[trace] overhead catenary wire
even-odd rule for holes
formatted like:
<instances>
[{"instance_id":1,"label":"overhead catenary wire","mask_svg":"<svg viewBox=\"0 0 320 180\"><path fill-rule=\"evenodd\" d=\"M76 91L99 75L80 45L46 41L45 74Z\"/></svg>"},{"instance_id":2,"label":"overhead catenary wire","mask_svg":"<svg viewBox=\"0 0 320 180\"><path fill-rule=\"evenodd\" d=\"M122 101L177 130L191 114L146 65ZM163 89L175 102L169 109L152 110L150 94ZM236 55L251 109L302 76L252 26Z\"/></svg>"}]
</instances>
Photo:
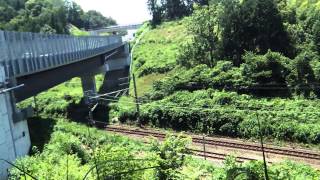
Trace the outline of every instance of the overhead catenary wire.
<instances>
[{"instance_id":1,"label":"overhead catenary wire","mask_svg":"<svg viewBox=\"0 0 320 180\"><path fill-rule=\"evenodd\" d=\"M196 107L176 106L170 106L162 104L157 105L155 101L139 101L139 105L146 106L150 105L150 103L154 103L151 105L155 106L171 108L178 108L188 110L193 110L214 111L218 111L211 108L220 108L224 107L235 108L240 108L237 110L229 110L230 112L243 111L249 111L254 112L259 111L268 113L269 112L278 112L287 113L283 110L288 111L288 109L293 109L287 114L296 113L312 115L320 115L320 113L317 108L314 108L314 111L308 110L308 111L301 109L297 108L282 108L262 107L255 107L243 106L221 105L217 105L211 106L207 108L203 107ZM110 96L110 98L107 98L97 97L94 99L99 99L105 101L115 102L119 102L119 98L122 98L120 97L116 97ZM136 103L132 101L124 100L120 100L123 102L127 102L125 103L136 105ZM51 99L49 102L59 102L66 101L68 100L62 99L52 101ZM172 102L170 103L174 103L176 102ZM243 109L245 110L241 110L241 108ZM226 111L226 109L223 110Z\"/></svg>"},{"instance_id":2,"label":"overhead catenary wire","mask_svg":"<svg viewBox=\"0 0 320 180\"><path fill-rule=\"evenodd\" d=\"M130 90L130 88L126 88L124 89L123 89L111 92L103 94L97 95L98 96L88 97L91 99L95 99L106 96L109 96L116 93L124 91Z\"/></svg>"},{"instance_id":3,"label":"overhead catenary wire","mask_svg":"<svg viewBox=\"0 0 320 180\"><path fill-rule=\"evenodd\" d=\"M280 112L289 114L291 114L287 112L297 113L297 111L288 111L284 112L283 109L277 110L268 110L258 109L253 107L250 109L251 107L243 107L233 106L219 105L211 106L207 108L201 107L189 107L177 106L173 106L161 104L153 104L151 105L153 106L157 106L165 108L174 108L186 110L190 111L190 110L209 111L219 111L213 108L233 108L233 109L224 109L222 110L226 112L228 111L231 112L240 112L238 111L247 112L256 112L258 111L267 113L274 112ZM309 111L305 111L300 113L309 114L320 115L320 112ZM98 98L101 100L109 101L118 102L118 100L105 98ZM135 105L136 103L131 101L123 100L121 101L124 102ZM143 105L147 106L152 104L150 104L149 104L138 103L139 105ZM237 108L239 109L234 109L235 108Z\"/></svg>"},{"instance_id":4,"label":"overhead catenary wire","mask_svg":"<svg viewBox=\"0 0 320 180\"><path fill-rule=\"evenodd\" d=\"M91 98L95 99L98 98L103 97L118 98L118 97L111 96L111 95L119 92L126 91L130 90L130 88L124 88L126 89L117 90L119 91L110 92L105 94L101 94L93 97L88 97ZM249 108L257 110L266 109L270 109L274 110L274 108L270 107L257 107L241 106L237 105L236 107L239 108ZM147 101L145 100L143 101L139 100L140 103L151 103L156 101L150 101L152 100ZM290 108L281 108L277 107L277 110L287 110ZM298 108L294 108L295 110ZM135 98L134 96L133 98Z\"/></svg>"},{"instance_id":5,"label":"overhead catenary wire","mask_svg":"<svg viewBox=\"0 0 320 180\"><path fill-rule=\"evenodd\" d=\"M265 106L264 107L260 106L256 107L258 106L252 107L248 106L244 106L234 105L236 106L228 105L217 105L220 106L228 106L238 108L247 108L253 110L258 110L265 109L263 110L269 109L270 111L279 110L279 111L282 110L286 110L291 109L298 110L296 109L300 110L297 108L285 108L281 107L283 108L275 107L277 108ZM154 103L158 101L159 102L161 102L161 100L154 100L156 101L148 100L139 100L141 104L139 105L144 105L141 103ZM172 101L169 103L179 103L177 102L172 102ZM273 104L269 104L269 106L274 106ZM315 108L314 110L316 111L319 109ZM135 97L132 96L128 96L133 98ZM240 102L235 102L238 103L242 103ZM299 109L302 110L304 109ZM319 102L320 104L320 101Z\"/></svg>"}]
</instances>

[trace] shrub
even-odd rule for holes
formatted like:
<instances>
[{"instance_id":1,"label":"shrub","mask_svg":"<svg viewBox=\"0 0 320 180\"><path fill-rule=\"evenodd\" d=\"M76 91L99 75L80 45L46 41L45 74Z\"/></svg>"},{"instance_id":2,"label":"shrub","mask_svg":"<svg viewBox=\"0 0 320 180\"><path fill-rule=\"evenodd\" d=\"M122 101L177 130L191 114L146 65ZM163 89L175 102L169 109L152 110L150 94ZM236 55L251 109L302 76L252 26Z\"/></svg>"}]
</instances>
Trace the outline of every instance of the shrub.
<instances>
[{"instance_id":1,"label":"shrub","mask_svg":"<svg viewBox=\"0 0 320 180\"><path fill-rule=\"evenodd\" d=\"M264 55L257 55L248 51L243 57L244 61L242 72L243 77L248 84L249 91L263 95L284 96L289 96L288 82L286 80L288 76L291 72L290 65L290 59L285 57L279 53L269 51ZM263 89L268 87L274 89ZM283 90L279 91L279 88L283 88Z\"/></svg>"},{"instance_id":2,"label":"shrub","mask_svg":"<svg viewBox=\"0 0 320 180\"><path fill-rule=\"evenodd\" d=\"M191 144L191 139L187 137L180 134L180 135L177 136L173 135L167 135L165 141L161 143L157 140L152 141L151 144L151 151L154 151L158 157L157 164L159 164L159 166L157 174L158 179L176 179L179 175L180 170L185 164L185 155L188 151L187 147Z\"/></svg>"},{"instance_id":3,"label":"shrub","mask_svg":"<svg viewBox=\"0 0 320 180\"><path fill-rule=\"evenodd\" d=\"M215 90L209 89L207 90L200 90L192 92L185 91L177 92L160 100L146 103L141 106L141 114L140 119L154 126L179 130L197 132L222 135L234 137L255 138L259 138L259 132L257 117L261 122L262 133L267 137L282 140L316 144L319 143L319 129L320 125L317 110L319 107L318 100L300 100L278 99L255 99L248 95L238 95L237 93L223 92Z\"/></svg>"}]
</instances>

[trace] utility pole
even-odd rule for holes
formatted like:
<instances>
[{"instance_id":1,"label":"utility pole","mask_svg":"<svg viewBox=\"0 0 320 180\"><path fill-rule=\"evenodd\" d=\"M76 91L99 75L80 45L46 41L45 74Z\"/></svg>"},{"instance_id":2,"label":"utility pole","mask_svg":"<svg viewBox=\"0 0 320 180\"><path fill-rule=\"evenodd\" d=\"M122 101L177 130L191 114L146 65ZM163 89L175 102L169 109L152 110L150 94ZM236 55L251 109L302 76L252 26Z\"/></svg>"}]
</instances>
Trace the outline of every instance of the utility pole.
<instances>
[{"instance_id":1,"label":"utility pole","mask_svg":"<svg viewBox=\"0 0 320 180\"><path fill-rule=\"evenodd\" d=\"M38 109L37 100L36 96L33 97L34 105L35 114L38 115Z\"/></svg>"},{"instance_id":2,"label":"utility pole","mask_svg":"<svg viewBox=\"0 0 320 180\"><path fill-rule=\"evenodd\" d=\"M261 124L258 116L258 113L256 113L257 121L258 121L259 131L260 139L261 147L263 155L264 168L265 180L269 180L267 166L266 160L264 147L263 136L261 128Z\"/></svg>"},{"instance_id":3,"label":"utility pole","mask_svg":"<svg viewBox=\"0 0 320 180\"><path fill-rule=\"evenodd\" d=\"M203 146L204 158L206 161L206 150L205 139L205 135L203 135Z\"/></svg>"},{"instance_id":4,"label":"utility pole","mask_svg":"<svg viewBox=\"0 0 320 180\"><path fill-rule=\"evenodd\" d=\"M96 108L98 106L98 102L96 105L91 104L93 103L89 101L89 106L88 104L89 112L89 118L88 116L89 121L89 125L87 127L88 135L89 139L94 140L91 137L90 128L88 127L93 127L95 124L95 122L93 118L93 112ZM95 152L96 143L94 142L92 149L94 161L95 166L97 175L97 180L101 179L100 178L100 174L98 166L98 164ZM87 98L90 99L90 96Z\"/></svg>"},{"instance_id":5,"label":"utility pole","mask_svg":"<svg viewBox=\"0 0 320 180\"><path fill-rule=\"evenodd\" d=\"M138 122L140 126L141 125L140 118L139 119L140 114L140 110L138 98L137 91L136 81L134 73L132 73L133 80L134 86L135 100L136 104L135 102L136 106L136 109L138 118Z\"/></svg>"}]
</instances>

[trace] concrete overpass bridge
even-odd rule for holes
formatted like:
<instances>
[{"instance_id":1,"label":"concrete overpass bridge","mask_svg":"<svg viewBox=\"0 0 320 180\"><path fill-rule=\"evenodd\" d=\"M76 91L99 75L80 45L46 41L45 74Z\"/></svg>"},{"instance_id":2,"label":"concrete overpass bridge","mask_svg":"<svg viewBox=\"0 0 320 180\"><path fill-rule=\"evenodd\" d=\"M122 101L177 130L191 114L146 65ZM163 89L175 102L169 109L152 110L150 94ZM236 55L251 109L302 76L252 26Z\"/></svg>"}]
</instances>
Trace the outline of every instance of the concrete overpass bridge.
<instances>
[{"instance_id":1,"label":"concrete overpass bridge","mask_svg":"<svg viewBox=\"0 0 320 180\"><path fill-rule=\"evenodd\" d=\"M89 30L89 33L92 35L100 35L108 33L113 33L114 35L114 33L123 31L132 30L140 28L143 24L131 24L129 25L112 26L110 26L105 28Z\"/></svg>"},{"instance_id":2,"label":"concrete overpass bridge","mask_svg":"<svg viewBox=\"0 0 320 180\"><path fill-rule=\"evenodd\" d=\"M20 102L37 94L75 77L80 77L82 82L83 91L96 91L94 75L102 72L106 73L130 67L130 62L129 45L119 36L100 36L76 37L65 35L55 35L27 33L0 31L0 130L0 158L12 162L17 158L28 154L31 145L28 127L26 119L31 112L26 109L22 110L16 107L16 103ZM0 179L6 178L9 165L0 161Z\"/></svg>"}]
</instances>

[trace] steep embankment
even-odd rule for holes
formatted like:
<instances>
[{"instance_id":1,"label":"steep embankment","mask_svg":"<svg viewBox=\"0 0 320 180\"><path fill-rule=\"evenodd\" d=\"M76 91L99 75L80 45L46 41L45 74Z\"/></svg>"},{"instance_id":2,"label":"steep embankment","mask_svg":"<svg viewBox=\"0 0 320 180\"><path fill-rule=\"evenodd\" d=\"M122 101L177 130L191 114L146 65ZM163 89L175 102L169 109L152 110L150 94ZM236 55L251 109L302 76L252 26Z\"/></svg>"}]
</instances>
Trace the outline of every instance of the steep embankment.
<instances>
[{"instance_id":1,"label":"steep embankment","mask_svg":"<svg viewBox=\"0 0 320 180\"><path fill-rule=\"evenodd\" d=\"M172 170L168 163L175 165L182 162L176 157L182 154L176 152L184 148L181 148L185 141L178 140L174 138L169 138L167 142L162 145L158 144L151 146L143 144L134 140L108 133L92 128L88 128L84 125L69 122L65 119L69 118L75 121L82 121L78 118L85 119L87 114L85 106L81 104L82 92L80 80L76 78L71 81L63 84L52 89L37 96L36 100L38 116L30 120L30 130L33 142L38 148L33 148L34 155L29 157L23 158L17 161L15 164L28 170L29 173L40 179L62 179L66 177L70 179L83 179L84 175L98 162L100 169L101 176L106 177L106 175L115 174L128 171L129 173L123 174L120 178L127 179L157 179L159 171L159 169L153 169L142 171L131 171L137 169L142 169L146 167L156 166L165 164L165 166L160 166L162 172L169 173L177 179L224 179L229 175L243 170L262 179L263 177L263 163L254 161L243 164L238 163L232 158L227 158L223 167L217 167L207 162L195 159L190 156L186 156L184 165L176 169ZM320 177L319 172L305 165L288 162L276 164L269 167L270 178L274 179L279 178L279 179L303 177L309 179L316 179ZM148 89L144 92L145 95L153 92L152 84L157 80L166 79L174 76L174 74L182 70L175 67L176 58L169 59L174 67L163 73L157 73L145 75L140 75L138 78L139 83L138 88L143 84L147 84ZM147 38L150 32L154 37L164 31L168 34L163 36L164 38L171 34L176 34L183 31L176 31L175 27L179 22L167 23L159 28L163 29L152 30L145 34ZM168 39L167 45L163 44L163 49L170 52L168 57L176 57L178 50L177 46L178 40L173 43ZM161 64L157 65L156 56L163 51L156 48L147 53L155 53L147 59L145 64L154 63L153 67L161 67ZM121 112L128 113L134 112L134 104L128 103L127 98L123 98L120 103L125 109ZM155 106L153 107L164 106L159 109L159 113L170 110L165 102L154 100ZM25 175L13 168L11 174L11 179L21 179ZM142 117L149 118L150 112L147 107L142 108ZM193 99L188 96L186 96L190 103L198 103L202 98L196 97ZM88 179L96 179L96 172L93 168ZM97 76L98 88L103 83L103 76ZM135 161L126 161L129 159L133 159L152 160L147 162ZM32 104L32 98L21 104L21 106ZM145 49L149 46L146 44L141 44L144 48L138 46L138 53L140 48ZM176 119L176 117L169 114L166 118L171 118ZM159 154L165 154L164 160L160 158ZM172 99L168 99L172 105L176 105ZM165 120L162 116L155 115L154 119L158 119L156 116ZM192 115L196 116L198 111L192 111ZM142 53L140 57L150 56ZM138 68L133 71L139 74ZM145 79L149 79L148 83L145 83ZM175 106L172 110L179 110ZM173 35L172 39L179 36ZM188 92L195 95L198 93ZM144 106L151 106L145 103ZM190 82L187 78L185 82ZM149 37L151 41L153 37ZM183 106L191 106L184 104Z\"/></svg>"},{"instance_id":2,"label":"steep embankment","mask_svg":"<svg viewBox=\"0 0 320 180\"><path fill-rule=\"evenodd\" d=\"M138 95L140 99L140 120L144 123L154 126L173 129L228 136L258 139L260 132L257 118L259 118L263 135L271 140L275 140L312 144L320 144L320 126L318 110L320 108L318 99L311 100L295 97L258 97L237 90L246 87L248 77L244 76L245 72L245 66L235 67L229 61L217 61L216 67L210 68L206 65L199 65L192 68L181 67L177 63L179 51L179 45L186 40L185 20L173 22L167 22L154 29L147 31L134 52L134 63L133 70L138 77L137 82ZM112 116L119 116L120 121L132 120L136 119L135 105L132 97L125 97L120 99L118 105L114 106ZM260 58L279 57L277 53L270 53L271 54Z\"/></svg>"},{"instance_id":3,"label":"steep embankment","mask_svg":"<svg viewBox=\"0 0 320 180\"><path fill-rule=\"evenodd\" d=\"M176 62L178 53L179 45L186 39L187 35L186 29L183 20L182 21L168 22L164 23L155 29L149 29L151 28L146 26L140 31L145 31L145 33L141 34L142 38L135 48L133 58L133 71L138 77L138 87L139 96L141 96L146 92L151 89L152 85L154 81L162 79L166 74L176 67Z\"/></svg>"}]
</instances>

